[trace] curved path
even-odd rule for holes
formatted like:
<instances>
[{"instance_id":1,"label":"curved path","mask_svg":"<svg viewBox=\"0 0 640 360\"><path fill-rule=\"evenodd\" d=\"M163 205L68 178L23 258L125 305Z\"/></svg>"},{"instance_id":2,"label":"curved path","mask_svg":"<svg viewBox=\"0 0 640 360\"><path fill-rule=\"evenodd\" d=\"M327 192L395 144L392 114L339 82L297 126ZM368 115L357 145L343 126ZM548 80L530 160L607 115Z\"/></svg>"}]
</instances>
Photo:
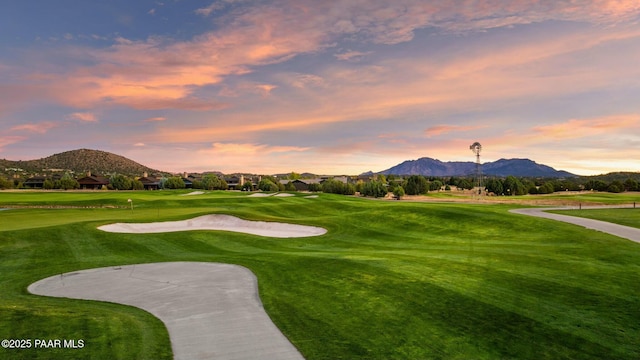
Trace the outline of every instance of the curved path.
<instances>
[{"instance_id":1,"label":"curved path","mask_svg":"<svg viewBox=\"0 0 640 360\"><path fill-rule=\"evenodd\" d=\"M579 209L576 207L551 207L547 208L531 208L515 209L509 210L510 212L520 214L556 220L581 226L586 228L603 232L640 243L640 228L625 226L603 221L591 219L545 212L551 210L574 210ZM621 208L623 208L618 206L614 207L608 206L596 206L586 207L584 205L581 209Z\"/></svg>"},{"instance_id":2,"label":"curved path","mask_svg":"<svg viewBox=\"0 0 640 360\"><path fill-rule=\"evenodd\" d=\"M29 292L40 295L106 301L134 306L145 310L156 316L167 326L175 359L304 359L298 351L272 322L266 313L259 298L256 278L250 270L240 266L227 264L194 262L168 262L93 269L58 275L41 280L28 287Z\"/></svg>"}]
</instances>

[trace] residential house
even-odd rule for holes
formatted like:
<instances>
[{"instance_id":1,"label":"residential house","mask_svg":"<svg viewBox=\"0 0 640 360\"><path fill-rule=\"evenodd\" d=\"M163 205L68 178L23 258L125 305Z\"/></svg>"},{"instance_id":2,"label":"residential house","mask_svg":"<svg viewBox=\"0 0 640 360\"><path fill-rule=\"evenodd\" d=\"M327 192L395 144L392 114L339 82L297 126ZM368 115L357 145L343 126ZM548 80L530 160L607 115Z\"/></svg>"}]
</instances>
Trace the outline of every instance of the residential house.
<instances>
[{"instance_id":1,"label":"residential house","mask_svg":"<svg viewBox=\"0 0 640 360\"><path fill-rule=\"evenodd\" d=\"M160 179L150 176L145 172L142 177L138 179L143 185L144 189L147 190L158 190L160 187Z\"/></svg>"},{"instance_id":2,"label":"residential house","mask_svg":"<svg viewBox=\"0 0 640 360\"><path fill-rule=\"evenodd\" d=\"M89 171L86 176L81 178L76 181L80 184L80 189L97 190L102 189L110 184L110 180L108 178L98 175L92 175Z\"/></svg>"}]
</instances>

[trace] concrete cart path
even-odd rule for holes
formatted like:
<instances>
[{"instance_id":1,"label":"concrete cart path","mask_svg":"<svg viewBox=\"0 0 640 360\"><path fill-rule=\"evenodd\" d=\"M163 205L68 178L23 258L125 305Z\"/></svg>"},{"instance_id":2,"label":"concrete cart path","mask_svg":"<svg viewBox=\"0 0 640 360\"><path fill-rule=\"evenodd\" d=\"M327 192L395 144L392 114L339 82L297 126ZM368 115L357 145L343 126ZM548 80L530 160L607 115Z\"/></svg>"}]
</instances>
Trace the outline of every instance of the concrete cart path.
<instances>
[{"instance_id":1,"label":"concrete cart path","mask_svg":"<svg viewBox=\"0 0 640 360\"><path fill-rule=\"evenodd\" d=\"M556 220L582 226L588 229L591 229L607 233L636 242L640 243L640 228L625 226L603 221L559 214L545 212L551 210L575 210L579 208L575 207L550 207L548 208L535 208L513 209L508 211L514 213L521 214ZM623 208L629 207L611 206L592 206L586 207L584 205L581 209Z\"/></svg>"},{"instance_id":2,"label":"concrete cart path","mask_svg":"<svg viewBox=\"0 0 640 360\"><path fill-rule=\"evenodd\" d=\"M130 305L146 310L163 321L168 330L175 359L303 359L303 357L273 323L265 311L259 298L256 277L249 269L240 266L228 264L196 262L168 262L162 263L142 264L84 270L50 277L34 283L28 287L29 292L39 295L105 301Z\"/></svg>"}]
</instances>

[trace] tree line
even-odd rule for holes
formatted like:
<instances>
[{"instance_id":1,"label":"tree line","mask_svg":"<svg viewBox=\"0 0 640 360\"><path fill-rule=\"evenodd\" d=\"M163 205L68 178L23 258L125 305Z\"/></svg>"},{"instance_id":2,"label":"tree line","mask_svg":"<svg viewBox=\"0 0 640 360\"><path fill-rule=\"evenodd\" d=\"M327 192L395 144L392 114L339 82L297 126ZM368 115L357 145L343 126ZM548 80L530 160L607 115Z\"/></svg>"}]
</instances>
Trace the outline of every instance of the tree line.
<instances>
[{"instance_id":1,"label":"tree line","mask_svg":"<svg viewBox=\"0 0 640 360\"><path fill-rule=\"evenodd\" d=\"M308 184L308 191L352 195L358 193L363 196L372 197L383 197L391 192L397 197L407 195L421 195L433 191L450 190L454 187L469 190L474 188L474 179L470 177L428 177L420 175L413 175L406 177L378 175L369 181L360 180L355 183L346 183L330 178L320 183ZM483 179L484 192L500 196L509 196L531 194L546 194L562 191L578 191L587 190L618 193L628 191L640 191L639 181L630 176L623 180L619 176L611 177L581 177L562 179L517 178L511 175L504 178L490 177ZM145 187L140 180L119 174L111 176L105 189L116 190L141 190ZM214 190L226 190L229 186L222 177L214 174L208 174L199 179L193 180L192 185L193 189ZM287 191L297 191L291 180L285 185L272 176L263 176L257 186L259 190L268 192ZM81 185L67 172L59 179L46 178L43 185L43 189L78 189ZM183 189L187 187L181 176L159 178L159 189ZM23 188L22 183L0 176L0 189ZM249 180L242 185L242 190L253 190L253 184Z\"/></svg>"}]
</instances>

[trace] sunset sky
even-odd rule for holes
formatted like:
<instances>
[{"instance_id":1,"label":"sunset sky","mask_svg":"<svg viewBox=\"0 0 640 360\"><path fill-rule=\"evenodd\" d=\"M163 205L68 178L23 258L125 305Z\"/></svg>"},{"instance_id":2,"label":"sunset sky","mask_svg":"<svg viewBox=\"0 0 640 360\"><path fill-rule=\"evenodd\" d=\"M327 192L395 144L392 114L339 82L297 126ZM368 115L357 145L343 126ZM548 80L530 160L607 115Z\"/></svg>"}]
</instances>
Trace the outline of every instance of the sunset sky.
<instances>
[{"instance_id":1,"label":"sunset sky","mask_svg":"<svg viewBox=\"0 0 640 360\"><path fill-rule=\"evenodd\" d=\"M199 171L246 172L268 174L296 171L324 174L358 174L370 170L379 172L405 160L430 157L446 161L475 161L469 146L477 140L483 145L482 162L508 158L524 158L584 176L615 171L640 171L640 1L620 0L440 0L272 0L164 1L3 0L0 9L0 159L29 160L79 148L109 151L162 171Z\"/></svg>"}]
</instances>

